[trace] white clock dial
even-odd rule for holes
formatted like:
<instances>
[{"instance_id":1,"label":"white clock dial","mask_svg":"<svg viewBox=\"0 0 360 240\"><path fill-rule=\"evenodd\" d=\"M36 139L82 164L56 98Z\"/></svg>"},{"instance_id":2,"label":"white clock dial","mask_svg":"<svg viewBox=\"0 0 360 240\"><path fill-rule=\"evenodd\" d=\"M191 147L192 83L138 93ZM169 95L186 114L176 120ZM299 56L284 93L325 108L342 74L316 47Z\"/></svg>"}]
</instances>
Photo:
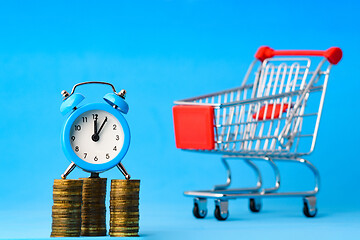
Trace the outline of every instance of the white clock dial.
<instances>
[{"instance_id":1,"label":"white clock dial","mask_svg":"<svg viewBox=\"0 0 360 240\"><path fill-rule=\"evenodd\" d=\"M112 160L120 153L124 143L124 132L121 124L113 115L105 111L99 110L90 110L80 115L74 122L71 127L70 134L70 141L72 149L77 156L88 163L97 164L102 164Z\"/></svg>"}]
</instances>

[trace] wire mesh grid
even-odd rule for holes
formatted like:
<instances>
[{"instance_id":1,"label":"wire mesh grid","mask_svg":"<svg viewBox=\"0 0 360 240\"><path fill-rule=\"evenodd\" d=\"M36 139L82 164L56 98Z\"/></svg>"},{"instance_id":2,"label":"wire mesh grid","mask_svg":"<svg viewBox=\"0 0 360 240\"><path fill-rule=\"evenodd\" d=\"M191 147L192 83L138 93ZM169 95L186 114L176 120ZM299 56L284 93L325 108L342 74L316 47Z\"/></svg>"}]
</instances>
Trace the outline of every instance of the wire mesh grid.
<instances>
[{"instance_id":1,"label":"wire mesh grid","mask_svg":"<svg viewBox=\"0 0 360 240\"><path fill-rule=\"evenodd\" d=\"M318 64L313 70L310 58L272 58L264 61L254 73L254 83L240 87L203 96L192 98L177 102L177 104L206 105L214 106L215 115L214 119L215 143L214 151L226 154L265 155L303 155L312 152L316 139L316 134L323 102L329 70L321 71L324 61ZM306 107L311 100L311 108Z\"/></svg>"}]
</instances>

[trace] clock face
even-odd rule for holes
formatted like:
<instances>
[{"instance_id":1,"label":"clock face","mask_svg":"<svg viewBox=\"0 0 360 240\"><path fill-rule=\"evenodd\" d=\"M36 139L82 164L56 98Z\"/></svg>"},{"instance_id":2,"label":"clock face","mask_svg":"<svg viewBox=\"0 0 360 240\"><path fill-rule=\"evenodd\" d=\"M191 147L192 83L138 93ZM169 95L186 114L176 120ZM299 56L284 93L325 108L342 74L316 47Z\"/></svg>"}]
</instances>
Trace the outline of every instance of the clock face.
<instances>
[{"instance_id":1,"label":"clock face","mask_svg":"<svg viewBox=\"0 0 360 240\"><path fill-rule=\"evenodd\" d=\"M102 110L91 110L81 114L72 124L69 137L70 139L71 146L74 152L78 157L87 162L93 164L102 164L110 161L116 157L120 152L124 144L124 133L121 123L111 114Z\"/></svg>"}]
</instances>

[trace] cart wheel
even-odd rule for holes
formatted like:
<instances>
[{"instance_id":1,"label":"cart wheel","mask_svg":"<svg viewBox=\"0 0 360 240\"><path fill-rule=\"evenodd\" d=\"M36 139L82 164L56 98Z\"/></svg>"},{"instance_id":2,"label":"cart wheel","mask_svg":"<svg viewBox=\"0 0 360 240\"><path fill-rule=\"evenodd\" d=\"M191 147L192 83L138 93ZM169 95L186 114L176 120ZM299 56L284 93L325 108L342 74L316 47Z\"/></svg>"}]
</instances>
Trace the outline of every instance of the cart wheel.
<instances>
[{"instance_id":1,"label":"cart wheel","mask_svg":"<svg viewBox=\"0 0 360 240\"><path fill-rule=\"evenodd\" d=\"M229 211L226 212L226 214L221 214L221 211L219 206L216 206L214 213L215 218L220 221L223 221L227 219L229 215Z\"/></svg>"},{"instance_id":2,"label":"cart wheel","mask_svg":"<svg viewBox=\"0 0 360 240\"><path fill-rule=\"evenodd\" d=\"M200 210L200 209L197 203L194 203L193 214L195 217L200 219L205 218L205 217L207 214L207 210Z\"/></svg>"},{"instance_id":3,"label":"cart wheel","mask_svg":"<svg viewBox=\"0 0 360 240\"><path fill-rule=\"evenodd\" d=\"M262 204L261 201L261 199L257 198L253 199L255 198L250 198L249 201L249 207L252 213L253 212L255 213L260 212Z\"/></svg>"},{"instance_id":4,"label":"cart wheel","mask_svg":"<svg viewBox=\"0 0 360 240\"><path fill-rule=\"evenodd\" d=\"M315 217L317 213L316 202L316 197L314 196L307 196L309 197L304 197L303 202L304 203L303 212L305 216L310 218Z\"/></svg>"},{"instance_id":5,"label":"cart wheel","mask_svg":"<svg viewBox=\"0 0 360 240\"><path fill-rule=\"evenodd\" d=\"M316 210L310 211L308 205L309 204L304 203L303 212L305 216L311 218L316 216L317 212L317 208L314 209Z\"/></svg>"}]
</instances>

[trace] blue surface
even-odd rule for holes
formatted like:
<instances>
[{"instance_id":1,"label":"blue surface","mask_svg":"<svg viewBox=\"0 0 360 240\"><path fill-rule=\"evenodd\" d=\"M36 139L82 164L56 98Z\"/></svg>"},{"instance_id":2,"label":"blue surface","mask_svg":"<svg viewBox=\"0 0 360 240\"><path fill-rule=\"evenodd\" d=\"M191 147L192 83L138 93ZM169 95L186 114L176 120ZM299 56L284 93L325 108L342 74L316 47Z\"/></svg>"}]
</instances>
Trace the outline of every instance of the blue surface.
<instances>
[{"instance_id":1,"label":"blue surface","mask_svg":"<svg viewBox=\"0 0 360 240\"><path fill-rule=\"evenodd\" d=\"M77 166L87 171L92 172L101 172L106 171L116 166L125 156L128 151L131 139L130 129L126 120L119 110L112 107L109 104L96 102L98 103L91 103L80 107L73 112L66 118L64 126L61 132L61 142L62 148L67 158L70 162L74 162ZM83 160L76 155L71 145L70 140L70 132L74 122L80 115L91 110L100 110L105 111L113 115L120 123L122 127L124 134L124 142L121 150L115 158L105 163L99 164L92 164Z\"/></svg>"},{"instance_id":2,"label":"blue surface","mask_svg":"<svg viewBox=\"0 0 360 240\"><path fill-rule=\"evenodd\" d=\"M50 233L53 178L59 178L69 164L62 152L59 137L64 119L58 110L63 98L59 93L64 89L70 91L73 85L82 81L110 81L118 89L127 89L126 100L132 108L126 117L132 132L132 141L128 153L122 162L133 177L141 179L141 234L146 238L193 238L214 239L224 235L228 238L286 239L291 238L327 239L352 238L359 236L360 194L358 182L360 163L358 153L359 120L358 99L360 81L357 71L359 67L360 39L359 1L247 1L196 1L108 1L100 3L96 1L7 1L0 2L0 108L0 139L2 172L0 176L0 238L27 238L48 237ZM315 219L303 218L301 198L264 200L264 212L254 215L248 213L246 200L231 201L229 221L218 223L212 215L213 206L209 203L209 218L199 222L191 216L192 200L181 195L184 190L209 188L226 180L218 156L185 152L175 149L171 108L175 100L239 86L257 48L262 45L267 45L275 49L326 49L332 46L342 47L344 59L332 69L315 151L309 158L320 171L322 182L318 205L319 217ZM283 190L312 188L311 172L290 164L280 163ZM234 171L234 186L249 186L256 180L244 163L231 161ZM84 86L80 92L86 94L85 103L98 101L110 90L106 87ZM260 163L267 185L271 186L273 178L269 167ZM101 175L110 179L123 177L116 168ZM69 178L85 177L89 175L76 168Z\"/></svg>"}]
</instances>

